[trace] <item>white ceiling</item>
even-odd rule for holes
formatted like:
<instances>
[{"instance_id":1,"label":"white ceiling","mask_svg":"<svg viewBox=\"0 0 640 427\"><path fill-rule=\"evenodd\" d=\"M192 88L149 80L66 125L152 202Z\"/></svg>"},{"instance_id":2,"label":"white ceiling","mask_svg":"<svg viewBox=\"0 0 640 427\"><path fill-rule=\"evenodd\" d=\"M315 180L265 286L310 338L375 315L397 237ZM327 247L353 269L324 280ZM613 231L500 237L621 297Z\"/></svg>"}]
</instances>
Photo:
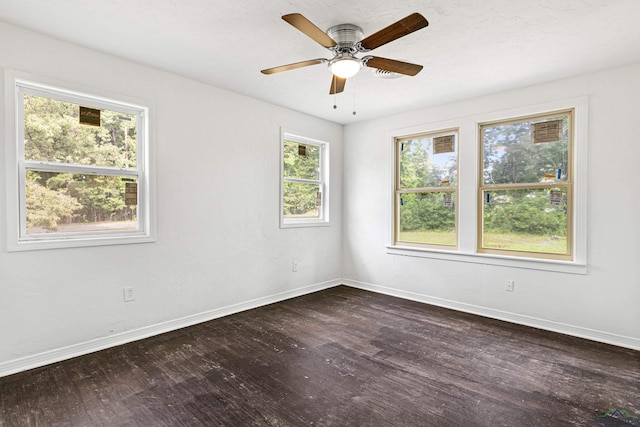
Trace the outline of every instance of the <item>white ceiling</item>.
<instances>
[{"instance_id":1,"label":"white ceiling","mask_svg":"<svg viewBox=\"0 0 640 427\"><path fill-rule=\"evenodd\" d=\"M0 0L0 19L35 31L195 79L212 85L339 123L347 123L562 78L640 61L640 0L281 0L105 0L89 2L85 0ZM422 13L430 23L428 27L374 50L373 55L425 65L418 76L384 80L374 76L371 69L365 69L347 83L346 90L335 98L338 108L333 110L334 98L328 94L331 77L324 64L268 75L260 74L261 69L320 57L331 58L330 53L280 18L283 14L299 12L323 30L342 22L361 26L367 36L414 12ZM354 101L357 115L353 116Z\"/></svg>"}]
</instances>

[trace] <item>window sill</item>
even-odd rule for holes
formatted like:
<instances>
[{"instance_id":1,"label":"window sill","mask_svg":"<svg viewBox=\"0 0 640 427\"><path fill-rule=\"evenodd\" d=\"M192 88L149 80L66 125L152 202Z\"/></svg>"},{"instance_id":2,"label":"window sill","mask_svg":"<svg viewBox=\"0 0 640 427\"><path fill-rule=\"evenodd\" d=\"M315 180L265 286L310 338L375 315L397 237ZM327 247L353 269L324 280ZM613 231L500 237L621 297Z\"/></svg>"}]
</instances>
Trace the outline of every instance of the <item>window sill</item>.
<instances>
[{"instance_id":1,"label":"window sill","mask_svg":"<svg viewBox=\"0 0 640 427\"><path fill-rule=\"evenodd\" d=\"M529 269L584 275L587 274L587 265L573 262L559 261L530 258L524 258L504 256L490 254L468 253L464 253L455 251L388 245L386 250L387 254L413 257L437 259L450 261L471 263Z\"/></svg>"},{"instance_id":2,"label":"window sill","mask_svg":"<svg viewBox=\"0 0 640 427\"><path fill-rule=\"evenodd\" d=\"M141 235L113 236L77 238L61 238L57 239L53 238L45 239L27 239L8 244L8 251L13 252L35 250L58 249L81 247L102 246L127 244L152 243L156 241L155 237L145 234Z\"/></svg>"},{"instance_id":3,"label":"window sill","mask_svg":"<svg viewBox=\"0 0 640 427\"><path fill-rule=\"evenodd\" d=\"M323 227L330 226L330 222L321 220L313 221L314 220L309 220L305 221L298 221L300 222L293 221L289 221L285 223L281 223L280 228L283 229L294 228L317 227Z\"/></svg>"}]
</instances>

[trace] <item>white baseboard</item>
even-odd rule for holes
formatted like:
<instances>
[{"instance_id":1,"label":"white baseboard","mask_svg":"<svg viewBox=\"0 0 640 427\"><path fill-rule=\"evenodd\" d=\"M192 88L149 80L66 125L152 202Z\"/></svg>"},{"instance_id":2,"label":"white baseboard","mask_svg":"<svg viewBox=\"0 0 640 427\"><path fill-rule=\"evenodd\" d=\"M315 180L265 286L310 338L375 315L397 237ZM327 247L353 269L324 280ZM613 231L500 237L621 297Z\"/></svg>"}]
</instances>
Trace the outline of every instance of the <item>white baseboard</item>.
<instances>
[{"instance_id":1,"label":"white baseboard","mask_svg":"<svg viewBox=\"0 0 640 427\"><path fill-rule=\"evenodd\" d=\"M228 306L108 336L24 357L6 362L0 363L0 377L7 376L16 373L135 341L197 324L240 312L344 284L356 288L482 316L551 331L640 351L640 339L623 336L576 326L468 304L382 286L346 279L336 279Z\"/></svg>"},{"instance_id":2,"label":"white baseboard","mask_svg":"<svg viewBox=\"0 0 640 427\"><path fill-rule=\"evenodd\" d=\"M504 311L443 299L406 291L347 279L343 279L342 283L352 287L437 306L486 317L555 332L635 350L640 350L640 339L610 333L542 319Z\"/></svg>"},{"instance_id":3,"label":"white baseboard","mask_svg":"<svg viewBox=\"0 0 640 427\"><path fill-rule=\"evenodd\" d=\"M0 377L5 376L83 355L135 341L190 326L247 310L289 299L336 286L343 283L340 279L324 282L232 305L144 327L48 351L5 362L0 363Z\"/></svg>"}]
</instances>

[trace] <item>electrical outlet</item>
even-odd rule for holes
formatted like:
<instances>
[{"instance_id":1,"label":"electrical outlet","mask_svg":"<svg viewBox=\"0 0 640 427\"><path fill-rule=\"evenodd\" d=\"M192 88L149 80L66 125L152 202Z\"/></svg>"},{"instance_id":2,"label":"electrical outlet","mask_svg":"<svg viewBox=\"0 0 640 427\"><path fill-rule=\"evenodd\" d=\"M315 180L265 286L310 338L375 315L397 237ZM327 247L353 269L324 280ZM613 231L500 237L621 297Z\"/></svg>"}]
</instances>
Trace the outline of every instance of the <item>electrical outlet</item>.
<instances>
[{"instance_id":1,"label":"electrical outlet","mask_svg":"<svg viewBox=\"0 0 640 427\"><path fill-rule=\"evenodd\" d=\"M124 301L127 302L133 301L135 300L135 296L133 287L124 287L123 290Z\"/></svg>"},{"instance_id":2,"label":"electrical outlet","mask_svg":"<svg viewBox=\"0 0 640 427\"><path fill-rule=\"evenodd\" d=\"M510 280L505 280L504 285L504 287L505 291L512 292L514 291L514 286L515 282L516 281L508 279Z\"/></svg>"},{"instance_id":3,"label":"electrical outlet","mask_svg":"<svg viewBox=\"0 0 640 427\"><path fill-rule=\"evenodd\" d=\"M298 270L298 261L294 259L292 261L292 272L297 272Z\"/></svg>"}]
</instances>

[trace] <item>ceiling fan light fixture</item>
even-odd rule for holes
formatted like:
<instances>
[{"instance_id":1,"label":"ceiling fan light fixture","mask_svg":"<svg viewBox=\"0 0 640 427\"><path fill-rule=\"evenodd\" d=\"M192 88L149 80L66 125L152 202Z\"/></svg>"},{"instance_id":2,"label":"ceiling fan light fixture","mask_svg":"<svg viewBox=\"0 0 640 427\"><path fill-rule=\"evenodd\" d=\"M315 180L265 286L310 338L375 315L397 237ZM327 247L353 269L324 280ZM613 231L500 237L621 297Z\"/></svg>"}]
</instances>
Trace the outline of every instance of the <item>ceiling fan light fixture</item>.
<instances>
[{"instance_id":1,"label":"ceiling fan light fixture","mask_svg":"<svg viewBox=\"0 0 640 427\"><path fill-rule=\"evenodd\" d=\"M352 57L342 57L330 62L329 67L330 71L336 76L342 78L348 78L352 77L358 73L362 67L362 62L356 58Z\"/></svg>"},{"instance_id":2,"label":"ceiling fan light fixture","mask_svg":"<svg viewBox=\"0 0 640 427\"><path fill-rule=\"evenodd\" d=\"M334 57L330 59L320 58L288 64L261 70L263 74L272 74L318 64L327 64L329 70L332 74L332 80L329 94L333 95L343 92L347 80L357 74L361 68L366 67L378 70L377 75L382 78L397 78L403 76L416 76L424 66L370 55L359 58L354 55L370 51L428 26L428 21L419 13L414 13L363 39L363 29L356 25L347 23L332 26L325 33L300 13L282 15L282 19L323 47L330 50Z\"/></svg>"}]
</instances>

